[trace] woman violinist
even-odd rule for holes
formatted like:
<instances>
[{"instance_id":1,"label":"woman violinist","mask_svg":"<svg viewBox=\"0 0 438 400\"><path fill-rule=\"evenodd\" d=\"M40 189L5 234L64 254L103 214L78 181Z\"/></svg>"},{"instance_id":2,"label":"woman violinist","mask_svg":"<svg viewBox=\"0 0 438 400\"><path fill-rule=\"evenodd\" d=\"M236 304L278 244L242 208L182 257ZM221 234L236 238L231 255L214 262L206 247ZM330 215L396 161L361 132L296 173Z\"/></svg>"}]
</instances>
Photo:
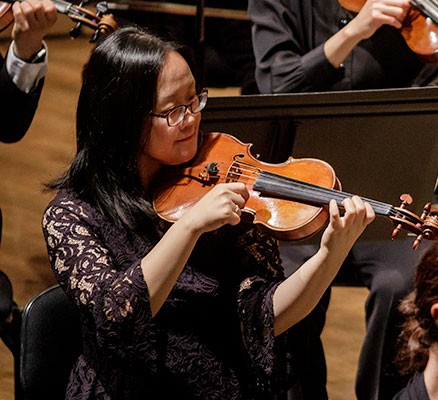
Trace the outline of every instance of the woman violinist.
<instances>
[{"instance_id":1,"label":"woman violinist","mask_svg":"<svg viewBox=\"0 0 438 400\"><path fill-rule=\"evenodd\" d=\"M207 102L207 94L196 81L191 62L184 50L133 27L115 31L97 46L84 70L77 112L77 151L69 170L50 186L60 190L43 216L43 228L51 264L58 281L78 308L81 315L84 348L72 371L66 398L141 399L160 394L160 398L197 399L269 399L290 387L301 366L288 365L293 361L288 351L294 338L287 330L298 323L316 304L334 277L351 247L374 217L373 209L356 196L344 201L345 212L341 215L335 203L330 203L330 221L322 237L320 250L295 274L285 280L275 240L239 218L249 194L244 184L236 182L217 185L171 226L158 218L151 205L154 180L162 167L187 163L196 155L200 141L200 112Z\"/></svg>"}]
</instances>

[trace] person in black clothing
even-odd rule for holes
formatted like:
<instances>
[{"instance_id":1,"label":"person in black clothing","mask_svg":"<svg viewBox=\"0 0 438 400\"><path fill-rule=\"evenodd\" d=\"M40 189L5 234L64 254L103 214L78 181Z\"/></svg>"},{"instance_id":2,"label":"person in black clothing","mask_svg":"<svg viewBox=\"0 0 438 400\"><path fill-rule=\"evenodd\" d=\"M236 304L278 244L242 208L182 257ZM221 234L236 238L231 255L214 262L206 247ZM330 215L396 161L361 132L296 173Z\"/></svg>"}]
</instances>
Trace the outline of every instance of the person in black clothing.
<instances>
[{"instance_id":1,"label":"person in black clothing","mask_svg":"<svg viewBox=\"0 0 438 400\"><path fill-rule=\"evenodd\" d=\"M438 73L438 64L426 62L410 49L398 29L410 6L408 0L368 0L357 16L342 8L337 0L314 0L310 1L284 0L250 0L248 9L252 25L253 46L256 59L256 80L261 93L279 93L346 90L422 86L435 84Z\"/></svg>"},{"instance_id":2,"label":"person in black clothing","mask_svg":"<svg viewBox=\"0 0 438 400\"><path fill-rule=\"evenodd\" d=\"M17 2L12 5L14 20L14 25L11 31L12 41L5 57L0 55L0 112L0 142L8 143L17 142L25 135L31 124L38 104L47 68L47 50L43 39L49 29L55 22L57 18L57 12L53 3L49 0L27 0L22 2ZM12 346L8 333L9 326L3 323L9 321L13 305L13 295L11 283L6 275L0 270L0 335L9 347ZM0 239L1 241L2 220L1 209L0 212Z\"/></svg>"},{"instance_id":3,"label":"person in black clothing","mask_svg":"<svg viewBox=\"0 0 438 400\"><path fill-rule=\"evenodd\" d=\"M401 346L397 361L402 373L413 375L407 386L396 395L393 400L432 400L438 398L438 274L438 241L434 241L424 254L417 267L416 274L415 289L401 302L400 309L406 319L404 323L400 342Z\"/></svg>"},{"instance_id":4,"label":"person in black clothing","mask_svg":"<svg viewBox=\"0 0 438 400\"><path fill-rule=\"evenodd\" d=\"M0 129L0 141L9 143L18 141L25 135L31 123L37 107L43 84L43 78L47 70L46 48L43 39L48 30L55 22L57 18L56 8L50 0L28 0L21 2L13 3L14 24L11 35L13 40L5 57L0 56L0 102L2 106L0 110L0 118L2 122ZM15 117L19 111L19 117Z\"/></svg>"},{"instance_id":5,"label":"person in black clothing","mask_svg":"<svg viewBox=\"0 0 438 400\"><path fill-rule=\"evenodd\" d=\"M256 82L261 93L282 93L349 90L434 85L438 74L438 64L428 63L412 52L398 30L410 7L408 0L368 0L357 16L342 8L337 0L250 0L248 10L252 25L252 36L256 62ZM389 400L407 382L397 374L393 362L395 349L393 343L399 332L400 317L397 311L398 302L412 289L414 272L413 267L418 261L420 251L412 252L410 240L394 241L361 242L354 246L341 271L354 275L355 283L366 286L370 291L366 304L366 334L359 360L356 388L357 398L363 400ZM310 400L327 398L325 357L319 336L324 326L329 297L329 293L305 322L313 326L314 337L307 336L308 347L302 356L308 359L308 373L303 372L302 384L303 397ZM290 246L285 244L282 248L283 257L298 266L315 251L313 245Z\"/></svg>"}]
</instances>

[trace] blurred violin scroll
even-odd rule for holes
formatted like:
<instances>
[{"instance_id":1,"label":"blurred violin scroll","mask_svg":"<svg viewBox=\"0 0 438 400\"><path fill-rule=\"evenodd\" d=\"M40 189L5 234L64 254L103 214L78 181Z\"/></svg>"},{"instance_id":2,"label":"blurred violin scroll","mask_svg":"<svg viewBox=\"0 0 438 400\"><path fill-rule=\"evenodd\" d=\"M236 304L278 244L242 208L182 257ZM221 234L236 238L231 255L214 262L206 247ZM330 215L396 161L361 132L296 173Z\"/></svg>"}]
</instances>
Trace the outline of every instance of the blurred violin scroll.
<instances>
[{"instance_id":1,"label":"blurred violin scroll","mask_svg":"<svg viewBox=\"0 0 438 400\"><path fill-rule=\"evenodd\" d=\"M400 32L410 49L426 61L429 62L438 62L438 2L435 0L410 0L411 7L405 18ZM358 13L366 2L368 0L338 0L340 5L347 10L354 13Z\"/></svg>"},{"instance_id":2,"label":"blurred violin scroll","mask_svg":"<svg viewBox=\"0 0 438 400\"><path fill-rule=\"evenodd\" d=\"M95 13L84 7L83 8L84 2L82 2L78 5L62 0L52 0L56 8L58 13L66 15L71 19L76 22L76 26L70 30L70 35L72 38L76 38L80 35L82 24L94 30L94 33L89 41L95 42L100 35L106 35L114 31L119 27L113 16L108 13L108 8L105 2L99 2L96 6L96 11ZM0 31L5 30L14 20L12 9L12 5L16 0L7 0L5 1L0 1Z\"/></svg>"}]
</instances>

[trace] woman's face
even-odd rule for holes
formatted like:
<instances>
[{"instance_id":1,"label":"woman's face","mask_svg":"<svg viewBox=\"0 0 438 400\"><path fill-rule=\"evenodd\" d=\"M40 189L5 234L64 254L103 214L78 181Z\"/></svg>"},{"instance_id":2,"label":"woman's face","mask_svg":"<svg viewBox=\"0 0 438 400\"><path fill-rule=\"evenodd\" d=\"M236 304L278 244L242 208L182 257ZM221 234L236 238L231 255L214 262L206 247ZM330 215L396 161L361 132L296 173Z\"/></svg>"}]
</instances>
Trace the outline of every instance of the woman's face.
<instances>
[{"instance_id":1,"label":"woman's face","mask_svg":"<svg viewBox=\"0 0 438 400\"><path fill-rule=\"evenodd\" d=\"M189 108L186 113L183 121L176 126L170 127L167 122L166 118L156 117L152 117L150 138L142 152L141 156L146 163L151 167L155 165L176 165L184 163L191 160L197 152L198 134L201 117L200 113L192 114ZM196 94L195 80L187 63L179 53L173 51L168 54L163 68L158 79L156 109L152 111L156 114L160 113L164 113L176 106L189 104Z\"/></svg>"}]
</instances>

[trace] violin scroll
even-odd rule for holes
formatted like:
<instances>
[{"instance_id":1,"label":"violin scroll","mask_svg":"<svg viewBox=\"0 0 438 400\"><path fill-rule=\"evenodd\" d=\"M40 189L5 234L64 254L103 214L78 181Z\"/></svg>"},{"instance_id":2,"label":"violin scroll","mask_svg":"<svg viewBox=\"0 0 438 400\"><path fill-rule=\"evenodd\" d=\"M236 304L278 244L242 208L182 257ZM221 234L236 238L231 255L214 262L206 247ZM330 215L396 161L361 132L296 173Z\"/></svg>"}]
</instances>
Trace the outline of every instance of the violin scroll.
<instances>
[{"instance_id":1,"label":"violin scroll","mask_svg":"<svg viewBox=\"0 0 438 400\"><path fill-rule=\"evenodd\" d=\"M438 44L436 39L438 34L438 3L434 0L410 0L410 7L408 13L403 21L403 25L400 31L405 41L412 51L428 62L438 62ZM345 9L354 13L359 13L362 8L365 4L367 0L338 0L339 4Z\"/></svg>"},{"instance_id":2,"label":"violin scroll","mask_svg":"<svg viewBox=\"0 0 438 400\"><path fill-rule=\"evenodd\" d=\"M405 229L417 236L413 244L413 249L417 249L421 243L422 239L433 240L438 236L438 215L432 212L431 203L427 203L424 207L421 216L419 216L406 209L406 206L413 203L412 197L408 194L404 194L400 197L401 203L400 207L393 208L397 212L390 217L396 225L392 233L392 238L395 239L401 230Z\"/></svg>"},{"instance_id":3,"label":"violin scroll","mask_svg":"<svg viewBox=\"0 0 438 400\"><path fill-rule=\"evenodd\" d=\"M420 244L421 240L424 238L428 240L435 240L438 236L438 215L433 213L431 209L431 203L427 203L424 207L420 220L422 221L421 229L421 233L419 234L414 242L413 247L416 250Z\"/></svg>"},{"instance_id":4,"label":"violin scroll","mask_svg":"<svg viewBox=\"0 0 438 400\"><path fill-rule=\"evenodd\" d=\"M413 203L413 199L411 195L407 194L402 194L400 197L401 203L400 207L397 209L402 213L396 215L398 216L393 219L395 222L399 221L401 222L397 224L392 233L392 239L395 239L404 226L406 221L403 212L406 212L406 205L409 205ZM417 224L410 222L411 229L415 229L417 226ZM412 216L419 218L418 217L411 213L410 212L412 218Z\"/></svg>"},{"instance_id":5,"label":"violin scroll","mask_svg":"<svg viewBox=\"0 0 438 400\"><path fill-rule=\"evenodd\" d=\"M79 5L75 5L70 2L63 0L52 0L56 8L58 13L66 15L72 20L78 23L70 31L70 38L76 38L80 35L82 24L94 30L94 33L91 38L90 42L95 42L100 35L106 35L114 31L119 27L113 16L108 13L108 6L106 2L101 2L96 5L97 12L95 13L83 7L86 1L82 1ZM14 20L12 10L12 3L16 0L7 0L3 1L0 1L0 31L5 30Z\"/></svg>"},{"instance_id":6,"label":"violin scroll","mask_svg":"<svg viewBox=\"0 0 438 400\"><path fill-rule=\"evenodd\" d=\"M106 2L99 2L96 6L97 13L94 13L83 7L84 3L83 1L77 6L69 4L59 0L55 0L55 4L59 12L63 13L70 17L72 20L77 22L76 26L70 30L70 35L73 39L80 36L82 24L94 30L94 33L89 42L96 42L101 35L107 35L115 31L118 27L118 25L113 16L114 15L108 13L108 6ZM63 7L63 11L60 11L60 7Z\"/></svg>"}]
</instances>

